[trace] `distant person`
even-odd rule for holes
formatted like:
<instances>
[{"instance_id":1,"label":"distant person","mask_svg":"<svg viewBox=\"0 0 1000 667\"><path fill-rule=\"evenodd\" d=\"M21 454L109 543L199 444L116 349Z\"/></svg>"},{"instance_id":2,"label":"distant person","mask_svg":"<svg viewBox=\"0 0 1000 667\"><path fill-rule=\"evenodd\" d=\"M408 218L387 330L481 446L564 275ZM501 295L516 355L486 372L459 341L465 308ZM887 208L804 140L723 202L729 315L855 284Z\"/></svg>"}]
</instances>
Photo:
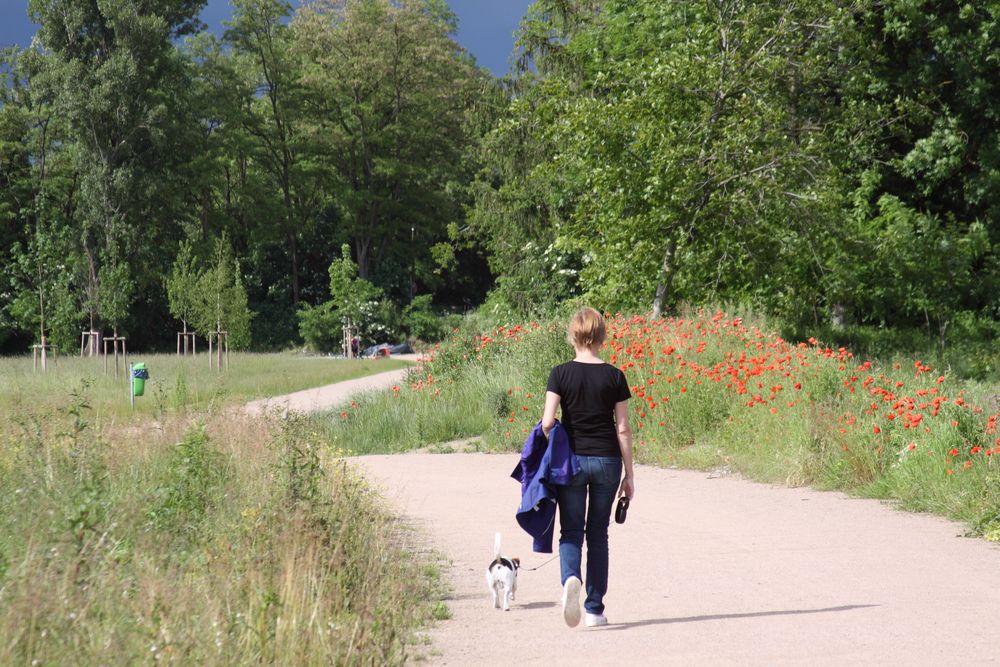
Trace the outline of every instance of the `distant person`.
<instances>
[{"instance_id":1,"label":"distant person","mask_svg":"<svg viewBox=\"0 0 1000 667\"><path fill-rule=\"evenodd\" d=\"M359 354L360 342L358 337L354 336L351 340L351 353L352 358L358 358Z\"/></svg>"},{"instance_id":2,"label":"distant person","mask_svg":"<svg viewBox=\"0 0 1000 667\"><path fill-rule=\"evenodd\" d=\"M552 369L548 380L541 428L547 438L554 425L557 411L561 408L561 421L580 464L580 472L571 479L568 485L555 487L560 520L559 550L563 591L562 604L564 620L571 627L577 626L581 618L579 595L582 584L582 546L585 540L587 545L586 571L585 626L607 625L603 600L607 591L609 565L608 528L616 495L631 498L635 491L633 466L632 437L628 417L627 402L631 395L626 377L620 369L603 361L597 353L607 337L603 315L591 308L583 308L573 315L568 330L568 342L574 346L575 358Z\"/></svg>"}]
</instances>

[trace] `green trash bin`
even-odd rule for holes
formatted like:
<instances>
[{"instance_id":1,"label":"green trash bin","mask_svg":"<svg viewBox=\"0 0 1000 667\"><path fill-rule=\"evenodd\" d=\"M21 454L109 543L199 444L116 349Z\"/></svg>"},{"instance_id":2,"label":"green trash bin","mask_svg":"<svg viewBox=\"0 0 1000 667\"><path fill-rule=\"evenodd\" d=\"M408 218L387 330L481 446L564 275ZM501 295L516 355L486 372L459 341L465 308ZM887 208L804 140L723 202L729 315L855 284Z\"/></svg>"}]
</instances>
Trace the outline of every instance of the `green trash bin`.
<instances>
[{"instance_id":1,"label":"green trash bin","mask_svg":"<svg viewBox=\"0 0 1000 667\"><path fill-rule=\"evenodd\" d=\"M141 362L134 364L132 368L132 388L133 396L143 396L144 392L145 382L149 377L148 371L145 363Z\"/></svg>"}]
</instances>

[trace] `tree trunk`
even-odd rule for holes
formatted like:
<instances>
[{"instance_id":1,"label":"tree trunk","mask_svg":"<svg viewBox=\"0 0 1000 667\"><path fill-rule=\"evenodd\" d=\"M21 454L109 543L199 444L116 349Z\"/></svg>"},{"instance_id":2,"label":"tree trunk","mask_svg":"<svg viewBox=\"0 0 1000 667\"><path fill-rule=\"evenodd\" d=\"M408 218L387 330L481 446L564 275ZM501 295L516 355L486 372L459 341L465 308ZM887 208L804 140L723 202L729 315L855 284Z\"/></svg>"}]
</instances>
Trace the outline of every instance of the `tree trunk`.
<instances>
[{"instance_id":1,"label":"tree trunk","mask_svg":"<svg viewBox=\"0 0 1000 667\"><path fill-rule=\"evenodd\" d=\"M46 337L45 332L45 317L44 294L44 290L41 281L41 276L39 276L39 285L38 289L39 295L39 304L40 308L39 313L39 322L41 343L44 347ZM43 370L44 368L44 348L43 349ZM39 269L39 275L41 272Z\"/></svg>"},{"instance_id":2,"label":"tree trunk","mask_svg":"<svg viewBox=\"0 0 1000 667\"><path fill-rule=\"evenodd\" d=\"M831 319L831 327L836 330L842 330L846 327L847 321L847 307L842 303L837 302L832 306Z\"/></svg>"},{"instance_id":3,"label":"tree trunk","mask_svg":"<svg viewBox=\"0 0 1000 667\"><path fill-rule=\"evenodd\" d=\"M355 248L357 255L358 277L365 280L369 280L372 238L358 238L355 243Z\"/></svg>"},{"instance_id":4,"label":"tree trunk","mask_svg":"<svg viewBox=\"0 0 1000 667\"><path fill-rule=\"evenodd\" d=\"M288 237L288 242L292 265L292 278L293 302L296 306L300 300L299 264L297 248L297 239L295 233L291 232Z\"/></svg>"},{"instance_id":5,"label":"tree trunk","mask_svg":"<svg viewBox=\"0 0 1000 667\"><path fill-rule=\"evenodd\" d=\"M86 288L87 301L87 305L89 316L90 331L94 331L99 290L97 270L93 253L87 244L84 247L88 264L88 284Z\"/></svg>"},{"instance_id":6,"label":"tree trunk","mask_svg":"<svg viewBox=\"0 0 1000 667\"><path fill-rule=\"evenodd\" d=\"M942 317L939 319L938 326L939 342L941 350L944 351L946 348L946 332L951 321Z\"/></svg>"},{"instance_id":7,"label":"tree trunk","mask_svg":"<svg viewBox=\"0 0 1000 667\"><path fill-rule=\"evenodd\" d=\"M665 250L661 267L660 278L657 285L655 297L652 306L652 318L656 319L660 317L663 310L664 303L668 301L672 285L672 282L675 271L674 262L674 258L676 250L676 241L672 236L668 241Z\"/></svg>"}]
</instances>

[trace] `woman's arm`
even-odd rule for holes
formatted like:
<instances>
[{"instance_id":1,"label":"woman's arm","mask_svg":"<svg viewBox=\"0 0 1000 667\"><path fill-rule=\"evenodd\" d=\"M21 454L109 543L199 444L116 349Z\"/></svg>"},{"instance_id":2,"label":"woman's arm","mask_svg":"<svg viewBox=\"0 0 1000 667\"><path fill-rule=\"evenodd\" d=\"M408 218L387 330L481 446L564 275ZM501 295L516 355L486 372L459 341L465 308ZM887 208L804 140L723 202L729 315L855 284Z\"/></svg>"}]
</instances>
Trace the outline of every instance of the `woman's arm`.
<instances>
[{"instance_id":1,"label":"woman's arm","mask_svg":"<svg viewBox=\"0 0 1000 667\"><path fill-rule=\"evenodd\" d=\"M628 415L628 404L626 399L615 404L615 417L617 428L617 433L623 462L624 474L618 495L623 495L631 499L635 491L633 464L632 435Z\"/></svg>"},{"instance_id":2,"label":"woman's arm","mask_svg":"<svg viewBox=\"0 0 1000 667\"><path fill-rule=\"evenodd\" d=\"M556 419L556 413L560 404L560 396L552 391L546 391L542 420L542 427L545 437L548 438L549 434L555 423Z\"/></svg>"}]
</instances>

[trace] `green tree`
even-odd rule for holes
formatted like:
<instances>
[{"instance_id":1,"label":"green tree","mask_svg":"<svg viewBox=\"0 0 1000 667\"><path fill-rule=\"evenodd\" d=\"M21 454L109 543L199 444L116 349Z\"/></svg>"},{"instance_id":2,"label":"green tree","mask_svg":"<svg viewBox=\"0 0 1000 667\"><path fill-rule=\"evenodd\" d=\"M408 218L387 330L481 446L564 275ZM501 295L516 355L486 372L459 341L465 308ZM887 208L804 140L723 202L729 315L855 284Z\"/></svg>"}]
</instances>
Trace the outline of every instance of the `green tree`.
<instances>
[{"instance_id":1,"label":"green tree","mask_svg":"<svg viewBox=\"0 0 1000 667\"><path fill-rule=\"evenodd\" d=\"M382 290L364 278L360 277L358 264L353 261L349 245L344 244L341 249L341 257L331 263L329 270L330 282L331 303L342 320L350 319L356 321L363 317L365 304L379 301L383 294Z\"/></svg>"},{"instance_id":2,"label":"green tree","mask_svg":"<svg viewBox=\"0 0 1000 667\"><path fill-rule=\"evenodd\" d=\"M122 260L115 256L107 257L101 265L98 274L99 294L98 311L103 321L113 327L114 335L117 336L119 327L129 314L129 308L132 302L135 286L128 267Z\"/></svg>"},{"instance_id":3,"label":"green tree","mask_svg":"<svg viewBox=\"0 0 1000 667\"><path fill-rule=\"evenodd\" d=\"M166 281L166 287L170 312L174 317L182 321L183 331L187 333L189 322L193 320L197 311L199 282L201 277L193 252L191 242L185 241L181 245L170 275Z\"/></svg>"},{"instance_id":4,"label":"green tree","mask_svg":"<svg viewBox=\"0 0 1000 667\"><path fill-rule=\"evenodd\" d=\"M15 269L0 275L0 337L11 349L36 335L42 318L60 329L59 339L70 344L86 319L93 329L119 326L139 338L138 346L161 343L167 334L159 327L135 327L136 322L160 322L172 306L162 289L184 238L201 248L225 232L246 274L247 301L263 314L255 322L265 343L282 344L293 338L295 302L323 299L330 260L342 242L350 242L364 274L397 300L435 287L461 294L460 280L443 281L430 249L436 242L441 259L446 224L463 222L469 175L469 112L486 77L449 37L456 23L442 0L321 3L293 17L290 4L279 0L238 0L224 38L198 33L201 0L29 0L29 14L41 26L31 49L5 52L0 99L0 262ZM373 318L386 319L399 309L382 304ZM350 56L344 63L325 50L332 46Z\"/></svg>"},{"instance_id":5,"label":"green tree","mask_svg":"<svg viewBox=\"0 0 1000 667\"><path fill-rule=\"evenodd\" d=\"M73 276L79 272L73 252L73 239L63 232L43 228L36 230L25 246L18 245L12 248L13 261L8 265L15 292L9 304L9 312L15 322L23 329L39 333L39 338L44 336L49 344L53 344L65 352L73 349L79 341L78 329L81 313L79 301L74 295Z\"/></svg>"},{"instance_id":6,"label":"green tree","mask_svg":"<svg viewBox=\"0 0 1000 667\"><path fill-rule=\"evenodd\" d=\"M894 324L922 324L942 338L956 313L975 310L995 319L1000 310L1000 264L996 250L1000 241L1000 122L994 110L1000 94L996 54L1000 46L1000 2L942 4L923 1L860 2L849 31L843 30L838 57L849 62L838 93L854 116L844 126L866 124L878 129L869 140L852 143L855 150L845 153L853 189L846 205L847 242L830 273L843 288L840 299L857 320Z\"/></svg>"},{"instance_id":7,"label":"green tree","mask_svg":"<svg viewBox=\"0 0 1000 667\"><path fill-rule=\"evenodd\" d=\"M654 315L679 301L712 297L756 297L756 289L779 290L788 248L797 249L812 230L830 225L822 200L830 195L833 169L826 155L827 139L801 92L820 93L828 72L819 56L829 48L830 27L837 19L836 7L819 2L788 2L777 5L724 1L681 4L608 2L605 27L581 36L580 52L598 54L587 70L593 73L592 94L576 97L564 110L568 120L558 127L559 144L570 147L553 160L561 171L573 173L583 182L582 194L564 239L589 255L581 278L587 288L607 301L633 307L651 302Z\"/></svg>"},{"instance_id":8,"label":"green tree","mask_svg":"<svg viewBox=\"0 0 1000 667\"><path fill-rule=\"evenodd\" d=\"M462 153L468 142L467 113L483 79L464 52L449 36L456 28L454 16L440 0L348 0L341 2L322 0L302 9L293 24L297 50L303 54L306 68L303 83L311 117L310 136L341 185L334 202L353 245L361 278L374 279L380 266L392 266L395 273L405 275L415 261L417 272L432 280L434 264L429 251L434 242L446 240L445 225L462 219L462 184L469 179ZM386 283L399 277L382 274Z\"/></svg>"},{"instance_id":9,"label":"green tree","mask_svg":"<svg viewBox=\"0 0 1000 667\"><path fill-rule=\"evenodd\" d=\"M581 254L556 244L559 229L568 219L575 201L576 186L551 166L551 157L557 150L549 128L555 124L559 97L552 92L552 85L535 80L533 74L526 74L524 80L493 93L495 106L507 105L503 114L494 113L492 106L485 108L495 126L482 140L480 146L481 167L472 188L474 203L469 212L467 228L453 227L455 240L474 240L483 245L491 269L498 279L487 305L497 315L514 319L548 311L561 301L579 293L579 272L582 267Z\"/></svg>"},{"instance_id":10,"label":"green tree","mask_svg":"<svg viewBox=\"0 0 1000 667\"><path fill-rule=\"evenodd\" d=\"M186 68L171 41L196 30L204 0L110 0L98 3L87 0L29 0L29 13L39 25L39 44L51 54L47 66L59 92L54 100L58 113L65 117L78 148L75 170L79 178L78 204L81 250L86 259L85 302L93 327L102 316L112 326L120 323L137 293L137 278L151 282L137 267L155 264L157 243L170 230L161 215L168 210L170 177L165 178L177 147L169 143L178 114L175 102L184 86Z\"/></svg>"},{"instance_id":11,"label":"green tree","mask_svg":"<svg viewBox=\"0 0 1000 667\"><path fill-rule=\"evenodd\" d=\"M341 249L341 256L329 265L329 282L331 299L318 306L304 305L298 312L300 333L308 346L318 351L336 351L340 349L342 327L349 322L353 323L364 341L372 341L374 335L384 327L388 317L382 304L383 290L365 279L359 277L358 266L352 259L350 247L345 243Z\"/></svg>"},{"instance_id":12,"label":"green tree","mask_svg":"<svg viewBox=\"0 0 1000 667\"><path fill-rule=\"evenodd\" d=\"M559 151L554 131L566 103L579 93L579 87L586 74L572 46L582 33L601 23L600 3L589 0L539 0L530 6L517 35L518 75L488 86L477 107L480 122L485 125L478 148L478 173L471 189L474 202L468 217L469 226L454 230L453 238L482 243L492 271L498 278L486 306L493 314L512 320L547 312L562 301L579 294L583 254L557 241L576 204L580 187L570 174L554 169L552 159Z\"/></svg>"},{"instance_id":13,"label":"green tree","mask_svg":"<svg viewBox=\"0 0 1000 667\"><path fill-rule=\"evenodd\" d=\"M0 213L0 260L9 268L0 278L0 323L9 318L8 326L45 338L65 351L74 347L81 317L79 296L74 286L81 283L86 272L74 230L78 187L75 169L75 149L64 118L60 116L55 102L58 94L58 70L52 57L30 50L7 49L2 55L3 85L0 89Z\"/></svg>"},{"instance_id":14,"label":"green tree","mask_svg":"<svg viewBox=\"0 0 1000 667\"><path fill-rule=\"evenodd\" d=\"M190 160L183 184L189 202L187 215L182 218L184 236L200 246L226 231L244 268L250 308L258 312L253 329L254 344L265 346L283 346L294 339L294 302L297 279L301 298L309 298L325 289L329 253L320 260L313 259L312 252L323 253L336 242L316 243L316 237L329 228L315 228L312 218L290 232L295 235L290 244L287 207L264 141L252 131L262 123L267 130L266 108L257 94L259 68L252 56L207 32L188 40L184 47L191 60L192 82L187 109L193 120L185 124L188 133L185 141L196 148L194 159ZM290 246L309 251L297 252L293 263Z\"/></svg>"},{"instance_id":15,"label":"green tree","mask_svg":"<svg viewBox=\"0 0 1000 667\"><path fill-rule=\"evenodd\" d=\"M236 349L246 348L250 343L250 323L253 315L248 306L247 295L240 269L227 236L223 235L215 241L210 265L199 273L192 322L196 331L206 338L216 332L227 332L230 346Z\"/></svg>"},{"instance_id":16,"label":"green tree","mask_svg":"<svg viewBox=\"0 0 1000 667\"><path fill-rule=\"evenodd\" d=\"M527 302L543 303L545 284L568 296L581 290L604 308L650 308L655 314L682 301L698 302L711 298L750 300L784 312L816 308L831 281L830 258L845 253L845 240L838 227L857 175L851 171L852 146L860 142L869 151L879 120L869 107L861 114L840 103L841 80L851 74L851 51L840 54L840 40L855 39L856 7L825 0L792 0L780 3L710 0L694 2L539 0L521 26L522 61L537 71L524 71L512 87L511 103L485 143L486 163L478 178L472 228L484 237L503 292L537 295Z\"/></svg>"},{"instance_id":17,"label":"green tree","mask_svg":"<svg viewBox=\"0 0 1000 667\"><path fill-rule=\"evenodd\" d=\"M292 29L287 23L292 5L282 0L234 0L235 12L223 39L236 53L235 65L240 77L240 123L251 140L251 153L280 195L280 215L277 229L287 245L290 266L292 300L295 305L300 301L300 245L302 236L315 225L315 219L327 195L324 185L329 176L314 157L313 144L303 117L302 66L299 54L294 51Z\"/></svg>"}]
</instances>

